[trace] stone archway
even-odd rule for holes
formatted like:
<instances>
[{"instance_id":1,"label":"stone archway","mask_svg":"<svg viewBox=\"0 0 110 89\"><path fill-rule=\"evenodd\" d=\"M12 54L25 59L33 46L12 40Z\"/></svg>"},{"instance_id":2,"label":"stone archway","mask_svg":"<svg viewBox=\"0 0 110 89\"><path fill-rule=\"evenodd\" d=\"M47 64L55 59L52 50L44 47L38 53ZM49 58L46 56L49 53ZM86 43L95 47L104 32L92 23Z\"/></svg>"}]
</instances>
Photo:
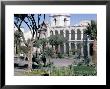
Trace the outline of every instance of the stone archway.
<instances>
[{"instance_id":1,"label":"stone archway","mask_svg":"<svg viewBox=\"0 0 110 89\"><path fill-rule=\"evenodd\" d=\"M55 31L55 35L58 35L58 31L56 29Z\"/></svg>"},{"instance_id":2,"label":"stone archway","mask_svg":"<svg viewBox=\"0 0 110 89\"><path fill-rule=\"evenodd\" d=\"M51 35L53 35L53 31L51 29L50 34Z\"/></svg>"},{"instance_id":3,"label":"stone archway","mask_svg":"<svg viewBox=\"0 0 110 89\"><path fill-rule=\"evenodd\" d=\"M77 29L77 40L81 40L81 33L80 29Z\"/></svg>"},{"instance_id":4,"label":"stone archway","mask_svg":"<svg viewBox=\"0 0 110 89\"><path fill-rule=\"evenodd\" d=\"M71 30L71 40L75 40L75 31L73 30Z\"/></svg>"}]
</instances>

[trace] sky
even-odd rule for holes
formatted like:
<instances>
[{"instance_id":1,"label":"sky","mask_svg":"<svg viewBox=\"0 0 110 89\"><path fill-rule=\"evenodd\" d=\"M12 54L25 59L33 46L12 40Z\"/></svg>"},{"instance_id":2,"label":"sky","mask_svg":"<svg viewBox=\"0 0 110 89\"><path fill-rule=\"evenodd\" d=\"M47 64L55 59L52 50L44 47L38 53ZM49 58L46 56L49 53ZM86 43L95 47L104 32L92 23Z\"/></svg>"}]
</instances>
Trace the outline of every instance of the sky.
<instances>
[{"instance_id":1,"label":"sky","mask_svg":"<svg viewBox=\"0 0 110 89\"><path fill-rule=\"evenodd\" d=\"M95 14L71 14L70 17L71 15L70 21L71 19L70 25L72 26L76 24L79 24L81 22L79 21L86 20L95 20L96 22L97 18L97 15ZM45 14L45 19L45 21L49 23L50 21L50 16L49 18L50 14ZM42 24L42 22L44 19L43 18L43 14L41 14L40 24L41 22ZM22 24L22 27L27 29L28 31L28 26L27 28L26 24ZM38 16L37 18L38 15L36 14L35 16L36 20L36 24L37 22ZM25 29L25 31L26 31L26 30Z\"/></svg>"},{"instance_id":2,"label":"sky","mask_svg":"<svg viewBox=\"0 0 110 89\"><path fill-rule=\"evenodd\" d=\"M70 21L71 19L71 26L79 23L80 21L85 20L95 20L96 22L97 18L97 15L95 14L72 14L70 15L71 17ZM50 21L50 16L49 18L50 14L46 14L46 21L50 22L48 21Z\"/></svg>"},{"instance_id":3,"label":"sky","mask_svg":"<svg viewBox=\"0 0 110 89\"><path fill-rule=\"evenodd\" d=\"M71 17L71 25L74 25L79 23L80 21L85 20L93 20L97 21L97 15L95 14L72 14Z\"/></svg>"}]
</instances>

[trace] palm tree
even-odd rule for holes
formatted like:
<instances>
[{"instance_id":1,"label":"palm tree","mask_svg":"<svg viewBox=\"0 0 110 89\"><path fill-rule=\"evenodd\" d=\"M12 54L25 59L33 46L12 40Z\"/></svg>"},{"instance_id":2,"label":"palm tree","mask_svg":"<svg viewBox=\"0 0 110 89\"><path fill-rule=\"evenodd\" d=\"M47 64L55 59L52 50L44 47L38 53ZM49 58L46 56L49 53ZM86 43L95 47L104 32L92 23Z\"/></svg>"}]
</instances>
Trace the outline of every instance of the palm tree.
<instances>
[{"instance_id":1,"label":"palm tree","mask_svg":"<svg viewBox=\"0 0 110 89\"><path fill-rule=\"evenodd\" d=\"M96 51L97 47L97 26L96 21L92 20L91 19L91 23L89 23L84 33L89 36L90 39L93 40L94 40L93 45L93 52L92 61L95 65L96 64L97 58L97 49Z\"/></svg>"}]
</instances>

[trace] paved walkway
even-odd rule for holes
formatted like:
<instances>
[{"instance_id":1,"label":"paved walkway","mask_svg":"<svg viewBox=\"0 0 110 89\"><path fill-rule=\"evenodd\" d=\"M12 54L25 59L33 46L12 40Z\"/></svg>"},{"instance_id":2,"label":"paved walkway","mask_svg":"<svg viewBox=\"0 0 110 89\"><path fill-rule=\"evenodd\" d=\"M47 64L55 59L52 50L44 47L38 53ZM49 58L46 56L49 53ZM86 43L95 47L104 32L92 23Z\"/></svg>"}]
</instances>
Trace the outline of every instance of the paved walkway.
<instances>
[{"instance_id":1,"label":"paved walkway","mask_svg":"<svg viewBox=\"0 0 110 89\"><path fill-rule=\"evenodd\" d=\"M61 59L57 58L59 59L50 59L52 63L53 61L53 64L57 67L67 66L72 64L73 62L73 60L71 59Z\"/></svg>"},{"instance_id":2,"label":"paved walkway","mask_svg":"<svg viewBox=\"0 0 110 89\"><path fill-rule=\"evenodd\" d=\"M69 58L62 59L56 58L58 59L53 58L55 59L50 59L51 62L53 62L53 64L57 67L61 67L66 66L67 68L67 66L72 64L73 63L73 59L67 59ZM22 76L24 71L27 71L23 69L16 69L15 67L14 71L14 75L17 76ZM47 63L49 60L49 59L47 59Z\"/></svg>"}]
</instances>

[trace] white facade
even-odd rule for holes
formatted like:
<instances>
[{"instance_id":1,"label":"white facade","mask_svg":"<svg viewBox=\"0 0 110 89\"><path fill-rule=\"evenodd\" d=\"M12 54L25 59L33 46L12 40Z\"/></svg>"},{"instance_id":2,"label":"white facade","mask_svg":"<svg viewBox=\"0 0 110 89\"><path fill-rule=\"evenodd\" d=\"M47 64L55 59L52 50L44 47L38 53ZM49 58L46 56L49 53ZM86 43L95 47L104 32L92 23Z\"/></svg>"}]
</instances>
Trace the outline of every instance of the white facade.
<instances>
[{"instance_id":1,"label":"white facade","mask_svg":"<svg viewBox=\"0 0 110 89\"><path fill-rule=\"evenodd\" d=\"M51 20L50 24L46 24L47 28L46 31L41 31L40 38L46 38L51 36L49 35L54 35L58 34L62 35L68 39L68 42L63 44L64 45L60 45L60 51L63 53L67 53L71 51L73 49L77 49L75 50L79 49L81 53L81 55L83 55L84 47L83 49L84 37L84 31L86 28L86 27L90 21L86 20L84 20L75 25L71 26L70 24L70 20L71 20L70 14L53 14L51 15L50 16L50 22ZM30 38L32 37L30 36L32 36L30 31L26 32L25 33L23 29L21 30L24 32L24 36L26 40ZM94 41L89 39L88 40L87 46L88 48L88 55L90 55L90 44Z\"/></svg>"},{"instance_id":2,"label":"white facade","mask_svg":"<svg viewBox=\"0 0 110 89\"><path fill-rule=\"evenodd\" d=\"M48 36L53 35L59 34L63 35L65 38L66 36L69 42L67 43L65 43L62 45L60 47L61 52L66 53L64 52L68 53L70 50L74 49L78 49L79 48L82 56L83 54L83 52L84 50L82 45L84 41L84 37L83 33L84 35L84 29L85 31L86 27L90 21L86 20L82 21L78 24L73 26L70 26L70 22L71 18L69 14L54 14L50 16L51 21L50 26L47 27L47 35L48 33L47 37L50 37ZM90 45L93 41L94 40L89 40L88 38L87 48L88 46L88 55L90 55Z\"/></svg>"},{"instance_id":3,"label":"white facade","mask_svg":"<svg viewBox=\"0 0 110 89\"><path fill-rule=\"evenodd\" d=\"M50 16L51 18L51 27L62 26L70 26L70 15L68 14L54 14Z\"/></svg>"}]
</instances>

